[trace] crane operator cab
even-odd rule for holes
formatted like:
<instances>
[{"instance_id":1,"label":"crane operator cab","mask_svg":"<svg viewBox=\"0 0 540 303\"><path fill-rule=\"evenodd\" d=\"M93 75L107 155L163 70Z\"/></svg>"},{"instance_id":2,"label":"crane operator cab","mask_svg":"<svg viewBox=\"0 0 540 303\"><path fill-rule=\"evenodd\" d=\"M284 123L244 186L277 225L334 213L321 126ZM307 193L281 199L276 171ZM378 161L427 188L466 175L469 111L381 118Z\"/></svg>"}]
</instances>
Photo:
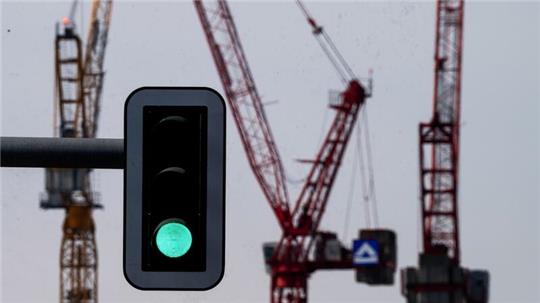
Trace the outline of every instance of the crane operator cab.
<instances>
[{"instance_id":1,"label":"crane operator cab","mask_svg":"<svg viewBox=\"0 0 540 303\"><path fill-rule=\"evenodd\" d=\"M396 235L394 231L386 229L363 229L359 231L359 238L353 241L352 259L353 265L356 269L356 282L365 283L371 285L393 285L396 268L397 250Z\"/></svg>"}]
</instances>

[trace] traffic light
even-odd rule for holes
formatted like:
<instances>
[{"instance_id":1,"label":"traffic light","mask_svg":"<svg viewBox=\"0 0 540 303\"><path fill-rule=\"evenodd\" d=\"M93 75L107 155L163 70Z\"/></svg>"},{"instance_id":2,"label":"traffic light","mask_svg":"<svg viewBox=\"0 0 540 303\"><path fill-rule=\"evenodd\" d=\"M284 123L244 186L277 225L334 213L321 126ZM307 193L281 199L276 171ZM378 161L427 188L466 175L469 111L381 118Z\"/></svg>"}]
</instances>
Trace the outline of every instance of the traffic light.
<instances>
[{"instance_id":1,"label":"traffic light","mask_svg":"<svg viewBox=\"0 0 540 303\"><path fill-rule=\"evenodd\" d=\"M129 283L138 289L157 290L207 290L218 284L224 273L224 229L225 211L224 207L225 153L225 110L223 98L216 91L206 88L142 88L133 92L128 98L125 105L125 149L126 161L124 177L124 274Z\"/></svg>"}]
</instances>

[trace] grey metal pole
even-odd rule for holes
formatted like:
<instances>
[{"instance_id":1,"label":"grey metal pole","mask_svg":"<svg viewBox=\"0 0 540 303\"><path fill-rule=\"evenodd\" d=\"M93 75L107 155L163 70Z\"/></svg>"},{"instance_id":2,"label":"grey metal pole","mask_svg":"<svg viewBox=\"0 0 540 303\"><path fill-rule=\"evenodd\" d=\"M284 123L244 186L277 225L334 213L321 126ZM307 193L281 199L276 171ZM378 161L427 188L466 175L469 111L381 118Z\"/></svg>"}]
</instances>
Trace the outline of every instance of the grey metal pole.
<instances>
[{"instance_id":1,"label":"grey metal pole","mask_svg":"<svg viewBox=\"0 0 540 303\"><path fill-rule=\"evenodd\" d=\"M27 137L0 137L0 166L5 167L45 167L68 168L90 168L121 169L125 168L124 139L118 139L73 138L49 138Z\"/></svg>"}]
</instances>

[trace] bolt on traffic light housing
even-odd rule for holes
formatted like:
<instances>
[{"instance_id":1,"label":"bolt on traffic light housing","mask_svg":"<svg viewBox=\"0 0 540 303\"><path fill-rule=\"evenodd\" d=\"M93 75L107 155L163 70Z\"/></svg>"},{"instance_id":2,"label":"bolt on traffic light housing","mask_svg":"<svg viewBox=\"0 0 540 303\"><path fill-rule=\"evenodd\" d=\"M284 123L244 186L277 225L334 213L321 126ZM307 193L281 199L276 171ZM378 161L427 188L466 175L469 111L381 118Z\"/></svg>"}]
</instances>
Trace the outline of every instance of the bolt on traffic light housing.
<instances>
[{"instance_id":1,"label":"bolt on traffic light housing","mask_svg":"<svg viewBox=\"0 0 540 303\"><path fill-rule=\"evenodd\" d=\"M218 284L224 274L224 229L225 211L224 207L225 153L225 108L223 99L216 91L206 88L142 88L133 92L128 98L125 105L125 148L126 160L124 180L124 274L129 283L138 289L155 290L207 290Z\"/></svg>"}]
</instances>

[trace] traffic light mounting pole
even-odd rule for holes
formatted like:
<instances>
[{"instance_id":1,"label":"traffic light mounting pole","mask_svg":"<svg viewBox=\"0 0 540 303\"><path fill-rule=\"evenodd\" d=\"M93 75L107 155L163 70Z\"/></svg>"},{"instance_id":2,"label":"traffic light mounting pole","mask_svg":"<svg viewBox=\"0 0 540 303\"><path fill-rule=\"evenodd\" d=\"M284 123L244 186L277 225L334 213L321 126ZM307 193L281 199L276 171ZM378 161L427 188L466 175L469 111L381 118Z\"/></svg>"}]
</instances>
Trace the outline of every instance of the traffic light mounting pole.
<instances>
[{"instance_id":1,"label":"traffic light mounting pole","mask_svg":"<svg viewBox=\"0 0 540 303\"><path fill-rule=\"evenodd\" d=\"M112 169L123 169L125 166L124 143L123 139L68 138L18 137L0 137L0 166L5 167L66 168L89 168Z\"/></svg>"}]
</instances>

